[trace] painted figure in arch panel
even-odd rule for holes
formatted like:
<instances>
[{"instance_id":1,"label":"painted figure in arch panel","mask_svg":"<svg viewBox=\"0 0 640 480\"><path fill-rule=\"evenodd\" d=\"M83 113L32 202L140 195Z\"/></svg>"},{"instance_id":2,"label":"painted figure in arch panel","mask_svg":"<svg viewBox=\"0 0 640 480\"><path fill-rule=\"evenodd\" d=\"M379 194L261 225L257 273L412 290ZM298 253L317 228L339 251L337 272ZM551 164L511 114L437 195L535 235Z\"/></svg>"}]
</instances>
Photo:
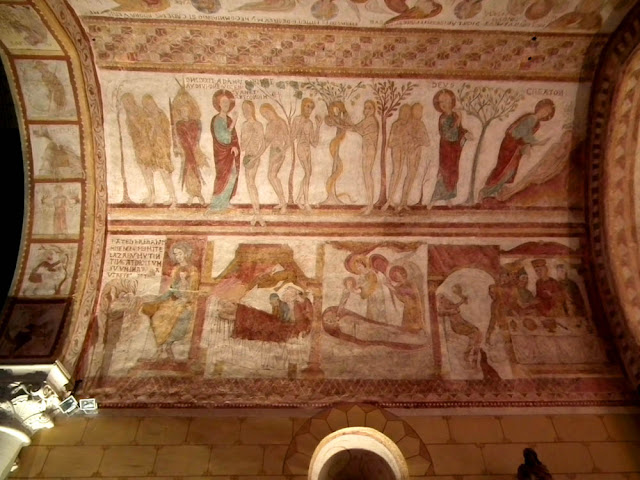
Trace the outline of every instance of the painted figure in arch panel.
<instances>
[{"instance_id":1,"label":"painted figure in arch panel","mask_svg":"<svg viewBox=\"0 0 640 480\"><path fill-rule=\"evenodd\" d=\"M45 194L42 198L42 203L53 206L52 231L53 235L65 234L69 233L67 218L67 208L71 203L76 204L80 203L80 199L77 197L70 197L66 195L61 184L54 187L54 192L53 196Z\"/></svg>"},{"instance_id":2,"label":"painted figure in arch panel","mask_svg":"<svg viewBox=\"0 0 640 480\"><path fill-rule=\"evenodd\" d=\"M555 113L555 106L552 100L545 99L537 102L533 113L529 113L520 117L507 128L499 150L497 163L486 181L485 185L480 193L480 198L496 197L506 185L514 182L521 159L530 153L532 147L545 145L548 139L540 140L534 136L543 122L552 119Z\"/></svg>"},{"instance_id":3,"label":"painted figure in arch panel","mask_svg":"<svg viewBox=\"0 0 640 480\"><path fill-rule=\"evenodd\" d=\"M213 212L228 209L231 198L235 195L237 188L237 182L240 164L240 151L238 138L235 126L237 118L229 115L235 105L235 99L232 93L226 90L219 90L212 96L212 103L218 114L214 115L211 122L211 132L213 140L213 153L216 175L210 208Z\"/></svg>"},{"instance_id":4,"label":"painted figure in arch panel","mask_svg":"<svg viewBox=\"0 0 640 480\"><path fill-rule=\"evenodd\" d=\"M67 145L55 140L52 136L50 130L45 127L40 127L33 130L33 136L40 138L44 138L46 142L46 146L42 155L42 163L38 171L38 175L42 176L51 177L55 179L63 178L80 177L85 175L82 170L80 157Z\"/></svg>"},{"instance_id":5,"label":"painted figure in arch panel","mask_svg":"<svg viewBox=\"0 0 640 480\"><path fill-rule=\"evenodd\" d=\"M67 269L69 261L69 255L60 247L56 245L48 245L46 246L40 246L38 255L39 261L37 265L32 269L28 277L28 283L24 290L24 295L47 296L61 295L69 277Z\"/></svg>"},{"instance_id":6,"label":"painted figure in arch panel","mask_svg":"<svg viewBox=\"0 0 640 480\"><path fill-rule=\"evenodd\" d=\"M42 81L48 93L49 98L49 111L63 111L67 105L67 98L63 84L56 74L42 61L39 60L34 62L34 69L40 73Z\"/></svg>"},{"instance_id":7,"label":"painted figure in arch panel","mask_svg":"<svg viewBox=\"0 0 640 480\"><path fill-rule=\"evenodd\" d=\"M443 200L448 203L457 196L457 185L459 177L459 164L463 146L467 140L471 138L471 134L462 126L460 113L454 110L456 103L456 96L451 90L443 89L434 94L433 102L436 111L440 112L438 127L440 136L439 149L439 166L436 184L431 200L431 204L437 201Z\"/></svg>"}]
</instances>

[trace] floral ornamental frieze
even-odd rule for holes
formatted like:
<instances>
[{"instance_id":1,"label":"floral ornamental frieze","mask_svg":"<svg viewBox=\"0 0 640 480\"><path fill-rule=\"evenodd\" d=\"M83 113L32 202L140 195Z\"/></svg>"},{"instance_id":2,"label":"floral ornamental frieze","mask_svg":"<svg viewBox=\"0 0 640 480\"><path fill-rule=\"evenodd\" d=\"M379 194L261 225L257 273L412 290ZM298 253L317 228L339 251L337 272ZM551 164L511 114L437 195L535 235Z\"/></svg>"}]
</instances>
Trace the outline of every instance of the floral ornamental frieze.
<instances>
[{"instance_id":1,"label":"floral ornamental frieze","mask_svg":"<svg viewBox=\"0 0 640 480\"><path fill-rule=\"evenodd\" d=\"M595 62L606 40L605 36L571 35L561 34L544 36L524 33L455 32L331 30L316 28L301 29L271 26L244 26L196 22L153 22L89 17L82 20L91 39L97 65L102 68L156 70L183 70L224 73L255 72L290 74L334 73L338 71L343 75L445 76L471 78L515 78L572 80L589 79L595 69Z\"/></svg>"}]
</instances>

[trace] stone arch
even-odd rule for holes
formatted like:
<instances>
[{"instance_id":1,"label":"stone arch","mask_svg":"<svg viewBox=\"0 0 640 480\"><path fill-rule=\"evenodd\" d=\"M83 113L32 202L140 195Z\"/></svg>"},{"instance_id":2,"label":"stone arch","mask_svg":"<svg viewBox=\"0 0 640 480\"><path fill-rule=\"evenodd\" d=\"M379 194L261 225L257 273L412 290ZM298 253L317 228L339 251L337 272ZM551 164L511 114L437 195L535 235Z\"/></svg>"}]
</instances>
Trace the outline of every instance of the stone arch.
<instances>
[{"instance_id":1,"label":"stone arch","mask_svg":"<svg viewBox=\"0 0 640 480\"><path fill-rule=\"evenodd\" d=\"M411 476L433 475L433 463L425 445L417 433L408 423L386 410L371 405L361 404L345 404L324 410L311 417L298 429L293 438L286 453L283 468L283 475L306 475L314 452L324 438L341 429L349 427L367 427L383 434L391 440L397 446L407 463Z\"/></svg>"},{"instance_id":2,"label":"stone arch","mask_svg":"<svg viewBox=\"0 0 640 480\"><path fill-rule=\"evenodd\" d=\"M342 472L346 474L358 474L365 478L375 478L381 480L407 480L409 476L408 466L400 449L385 435L374 429L366 427L347 427L334 432L323 439L314 451L310 464L308 475L308 480L329 480L333 478L332 469L339 477Z\"/></svg>"},{"instance_id":3,"label":"stone arch","mask_svg":"<svg viewBox=\"0 0 640 480\"><path fill-rule=\"evenodd\" d=\"M65 2L34 0L17 6L6 4L3 8L19 8L39 30L37 38L21 37L4 30L0 36L0 54L12 92L21 136L25 178L25 209L22 239L9 301L2 322L18 328L45 310L52 318L46 323L55 327L49 338L56 338L45 346L20 356L10 349L5 349L0 355L12 362L20 363L60 361L68 371L73 372L77 365L91 315L101 268L106 218L105 159L100 92L89 41L76 16ZM65 276L58 287L38 290L30 279L40 263L51 250L64 259ZM36 205L41 205L45 195L52 197L58 186L74 208L66 212L65 231L49 228L50 218L37 212ZM52 157L63 152L65 161L57 161L60 165L45 168L47 155ZM57 108L42 109L47 102Z\"/></svg>"},{"instance_id":4,"label":"stone arch","mask_svg":"<svg viewBox=\"0 0 640 480\"><path fill-rule=\"evenodd\" d=\"M640 112L640 26L640 5L636 5L629 13L626 20L613 35L601 57L601 62L593 84L589 128L588 212L594 273L599 287L603 310L609 320L621 358L634 385L640 385L640 325L637 320L640 316L640 245L637 226L640 222L635 212L638 207L640 191L639 182L634 180L638 167Z\"/></svg>"}]
</instances>

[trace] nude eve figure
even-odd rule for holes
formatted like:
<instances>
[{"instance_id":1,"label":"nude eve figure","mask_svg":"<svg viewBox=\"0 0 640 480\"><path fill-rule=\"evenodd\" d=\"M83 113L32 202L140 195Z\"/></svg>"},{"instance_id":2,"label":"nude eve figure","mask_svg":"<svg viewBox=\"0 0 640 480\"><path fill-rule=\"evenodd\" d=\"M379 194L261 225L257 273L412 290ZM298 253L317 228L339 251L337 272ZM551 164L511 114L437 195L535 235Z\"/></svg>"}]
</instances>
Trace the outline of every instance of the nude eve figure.
<instances>
[{"instance_id":1,"label":"nude eve figure","mask_svg":"<svg viewBox=\"0 0 640 480\"><path fill-rule=\"evenodd\" d=\"M260 108L260 113L267 121L264 138L264 143L258 155L259 156L269 147L268 179L275 192L278 197L278 204L275 208L282 213L286 212L287 205L282 185L278 176L280 170L285 159L285 154L287 149L289 136L286 122L281 118L270 104L263 104Z\"/></svg>"},{"instance_id":2,"label":"nude eve figure","mask_svg":"<svg viewBox=\"0 0 640 480\"><path fill-rule=\"evenodd\" d=\"M241 146L244 153L243 162L245 169L245 177L247 186L253 209L253 216L250 224L255 225L257 221L264 226L266 222L260 217L259 204L259 197L255 179L259 164L260 158L259 153L263 150L264 138L264 130L262 124L256 120L255 107L253 102L249 100L245 100L242 105L242 110L244 118L246 119L241 128L240 141Z\"/></svg>"},{"instance_id":3,"label":"nude eve figure","mask_svg":"<svg viewBox=\"0 0 640 480\"><path fill-rule=\"evenodd\" d=\"M301 106L301 114L297 116L293 119L292 130L292 141L296 143L298 159L302 167L304 174L296 201L303 209L310 210L309 199L309 194L310 180L312 172L311 147L316 147L319 139L319 131L322 119L319 115L316 115L316 126L310 118L315 106L314 100L307 98L303 98Z\"/></svg>"}]
</instances>

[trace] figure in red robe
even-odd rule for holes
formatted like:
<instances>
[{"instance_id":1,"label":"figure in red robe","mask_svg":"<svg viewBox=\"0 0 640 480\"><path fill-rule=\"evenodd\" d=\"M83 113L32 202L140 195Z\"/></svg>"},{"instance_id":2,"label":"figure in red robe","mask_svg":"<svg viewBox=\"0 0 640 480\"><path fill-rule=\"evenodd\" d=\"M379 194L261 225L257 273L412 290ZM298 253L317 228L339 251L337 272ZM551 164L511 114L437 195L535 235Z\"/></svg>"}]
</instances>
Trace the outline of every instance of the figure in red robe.
<instances>
[{"instance_id":1,"label":"figure in red robe","mask_svg":"<svg viewBox=\"0 0 640 480\"><path fill-rule=\"evenodd\" d=\"M471 134L461 125L461 116L454 109L456 102L455 94L450 89L442 89L434 95L433 102L435 109L441 113L438 124L440 136L439 151L439 167L436 185L431 200L431 204L440 200L448 201L456 197L459 174L459 165L462 148L466 141L471 138Z\"/></svg>"},{"instance_id":2,"label":"figure in red robe","mask_svg":"<svg viewBox=\"0 0 640 480\"><path fill-rule=\"evenodd\" d=\"M538 277L536 284L536 297L538 301L537 305L538 315L546 317L561 317L565 316L563 305L565 295L562 287L558 280L549 276L546 260L542 259L535 259L531 262Z\"/></svg>"},{"instance_id":3,"label":"figure in red robe","mask_svg":"<svg viewBox=\"0 0 640 480\"><path fill-rule=\"evenodd\" d=\"M240 162L240 151L238 137L235 129L236 119L228 114L236 104L233 94L226 90L219 90L213 95L212 102L214 107L219 113L212 118L211 125L211 132L213 140L213 151L216 174L212 199L209 210L224 210L229 207L230 200L236 193Z\"/></svg>"},{"instance_id":4,"label":"figure in red robe","mask_svg":"<svg viewBox=\"0 0 640 480\"><path fill-rule=\"evenodd\" d=\"M497 163L488 178L480 193L480 198L493 197L497 196L505 185L514 181L521 159L528 154L533 146L544 145L547 140L539 140L534 135L540 127L540 122L550 120L555 115L555 106L551 99L543 99L537 103L533 113L526 114L520 117L508 127L500 146Z\"/></svg>"}]
</instances>

